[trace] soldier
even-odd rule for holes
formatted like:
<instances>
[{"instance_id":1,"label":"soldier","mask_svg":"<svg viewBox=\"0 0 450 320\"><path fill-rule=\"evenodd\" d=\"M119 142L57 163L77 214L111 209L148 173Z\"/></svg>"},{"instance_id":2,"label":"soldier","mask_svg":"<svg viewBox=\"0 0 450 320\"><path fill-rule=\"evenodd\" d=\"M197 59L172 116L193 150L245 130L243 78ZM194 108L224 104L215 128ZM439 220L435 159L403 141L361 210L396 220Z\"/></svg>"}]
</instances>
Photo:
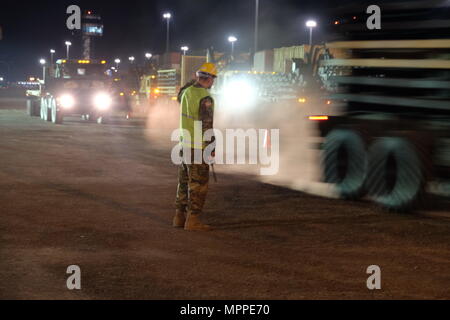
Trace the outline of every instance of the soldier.
<instances>
[{"instance_id":1,"label":"soldier","mask_svg":"<svg viewBox=\"0 0 450 320\"><path fill-rule=\"evenodd\" d=\"M196 83L197 81L196 79L192 79L194 80L190 80L187 84L186 82L185 86L180 89L177 99L177 100L181 105L182 100L182 96L185 90Z\"/></svg>"},{"instance_id":2,"label":"soldier","mask_svg":"<svg viewBox=\"0 0 450 320\"><path fill-rule=\"evenodd\" d=\"M185 151L187 147L191 152L191 159L184 158L183 162L179 169L179 181L176 202L176 214L173 220L173 226L177 228L183 228L188 231L205 231L210 230L210 226L203 224L199 218L202 213L208 190L209 176L209 166L202 157L202 163L195 163L194 159L195 149L203 151L207 146L203 141L192 141L194 138L194 125L195 121L201 121L203 134L207 131L213 128L214 106L214 101L208 91L212 86L217 75L217 71L215 65L211 63L205 63L197 73L197 77L196 81L185 86L180 94L181 110L181 131L189 133L190 137L185 137L182 132L181 141ZM210 143L215 143L213 138Z\"/></svg>"}]
</instances>

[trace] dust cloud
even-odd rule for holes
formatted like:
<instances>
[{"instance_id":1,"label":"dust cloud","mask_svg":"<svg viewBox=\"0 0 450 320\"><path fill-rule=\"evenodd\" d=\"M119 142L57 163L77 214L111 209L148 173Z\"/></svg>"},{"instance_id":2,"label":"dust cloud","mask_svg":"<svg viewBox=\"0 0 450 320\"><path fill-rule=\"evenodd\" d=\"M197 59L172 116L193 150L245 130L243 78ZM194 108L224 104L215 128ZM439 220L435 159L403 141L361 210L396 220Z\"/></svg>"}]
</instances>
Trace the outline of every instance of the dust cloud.
<instances>
[{"instance_id":1,"label":"dust cloud","mask_svg":"<svg viewBox=\"0 0 450 320\"><path fill-rule=\"evenodd\" d=\"M215 114L215 128L223 132L227 129L279 129L280 135L279 147L280 153L280 168L278 174L271 176L259 176L260 166L256 165L219 165L215 167L219 174L236 173L248 175L263 182L302 191L307 191L313 193L330 197L334 197L334 192L331 186L321 183L320 154L317 148L318 144L321 140L315 123L307 120L312 111L307 109L296 101L291 102L261 103L246 110L241 110L218 103ZM150 106L143 106L141 114L145 113L146 121L146 137L150 143L160 145L170 151L175 144L171 139L172 131L179 128L179 104L175 101L166 101L162 100Z\"/></svg>"}]
</instances>

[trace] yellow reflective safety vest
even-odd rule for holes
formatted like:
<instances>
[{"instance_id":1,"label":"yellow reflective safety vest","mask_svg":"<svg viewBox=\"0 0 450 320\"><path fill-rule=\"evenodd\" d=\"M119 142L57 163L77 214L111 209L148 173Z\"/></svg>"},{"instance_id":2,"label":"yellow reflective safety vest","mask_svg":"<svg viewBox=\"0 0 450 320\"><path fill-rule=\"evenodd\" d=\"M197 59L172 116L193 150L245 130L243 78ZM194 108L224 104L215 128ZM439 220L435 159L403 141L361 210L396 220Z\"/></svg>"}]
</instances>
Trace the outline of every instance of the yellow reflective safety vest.
<instances>
[{"instance_id":1,"label":"yellow reflective safety vest","mask_svg":"<svg viewBox=\"0 0 450 320\"><path fill-rule=\"evenodd\" d=\"M199 112L200 106L200 102L205 98L211 96L207 89L193 86L191 86L184 90L181 100L181 113L180 128L181 134L180 140L183 147L194 149L203 149L207 146L203 141L203 132L201 120Z\"/></svg>"}]
</instances>

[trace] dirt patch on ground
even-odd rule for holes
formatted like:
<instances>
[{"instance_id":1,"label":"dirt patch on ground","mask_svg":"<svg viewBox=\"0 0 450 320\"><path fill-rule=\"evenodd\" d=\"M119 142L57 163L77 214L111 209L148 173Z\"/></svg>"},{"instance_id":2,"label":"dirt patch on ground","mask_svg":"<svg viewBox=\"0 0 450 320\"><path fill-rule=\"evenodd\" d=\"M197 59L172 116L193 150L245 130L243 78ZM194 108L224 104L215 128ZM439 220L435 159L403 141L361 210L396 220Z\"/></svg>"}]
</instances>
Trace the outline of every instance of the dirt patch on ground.
<instances>
[{"instance_id":1,"label":"dirt patch on ground","mask_svg":"<svg viewBox=\"0 0 450 320\"><path fill-rule=\"evenodd\" d=\"M166 132L146 127L140 120L124 121L119 119L114 125L99 126L69 119L65 125L56 126L25 116L24 111L0 110L0 299L335 299L450 299L449 283L450 257L450 220L445 218L388 214L365 202L347 202L310 196L296 191L263 183L250 176L221 170L218 184L212 184L204 218L216 229L208 233L189 233L171 228L177 169L171 164ZM80 265L82 272L82 291L71 292L66 289L66 270L69 265ZM382 268L382 291L371 292L366 288L366 268L376 264Z\"/></svg>"}]
</instances>

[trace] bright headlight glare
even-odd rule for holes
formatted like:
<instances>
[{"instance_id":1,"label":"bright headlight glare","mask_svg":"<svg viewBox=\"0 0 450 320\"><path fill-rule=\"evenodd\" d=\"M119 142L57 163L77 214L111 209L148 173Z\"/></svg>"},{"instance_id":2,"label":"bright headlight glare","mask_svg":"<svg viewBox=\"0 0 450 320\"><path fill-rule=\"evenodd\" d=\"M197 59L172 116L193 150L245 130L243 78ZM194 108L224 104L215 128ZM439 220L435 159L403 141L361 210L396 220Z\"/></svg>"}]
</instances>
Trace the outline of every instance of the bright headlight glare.
<instances>
[{"instance_id":1,"label":"bright headlight glare","mask_svg":"<svg viewBox=\"0 0 450 320\"><path fill-rule=\"evenodd\" d=\"M59 99L59 100L61 107L68 109L73 107L75 103L74 97L68 94L63 94Z\"/></svg>"},{"instance_id":2,"label":"bright headlight glare","mask_svg":"<svg viewBox=\"0 0 450 320\"><path fill-rule=\"evenodd\" d=\"M108 94L104 93L98 93L94 98L94 103L95 107L101 110L104 110L110 108L112 101L111 97Z\"/></svg>"},{"instance_id":3,"label":"bright headlight glare","mask_svg":"<svg viewBox=\"0 0 450 320\"><path fill-rule=\"evenodd\" d=\"M230 83L225 87L224 94L225 99L228 105L237 108L248 108L254 105L257 95L255 87L246 81L242 80L234 81Z\"/></svg>"}]
</instances>

